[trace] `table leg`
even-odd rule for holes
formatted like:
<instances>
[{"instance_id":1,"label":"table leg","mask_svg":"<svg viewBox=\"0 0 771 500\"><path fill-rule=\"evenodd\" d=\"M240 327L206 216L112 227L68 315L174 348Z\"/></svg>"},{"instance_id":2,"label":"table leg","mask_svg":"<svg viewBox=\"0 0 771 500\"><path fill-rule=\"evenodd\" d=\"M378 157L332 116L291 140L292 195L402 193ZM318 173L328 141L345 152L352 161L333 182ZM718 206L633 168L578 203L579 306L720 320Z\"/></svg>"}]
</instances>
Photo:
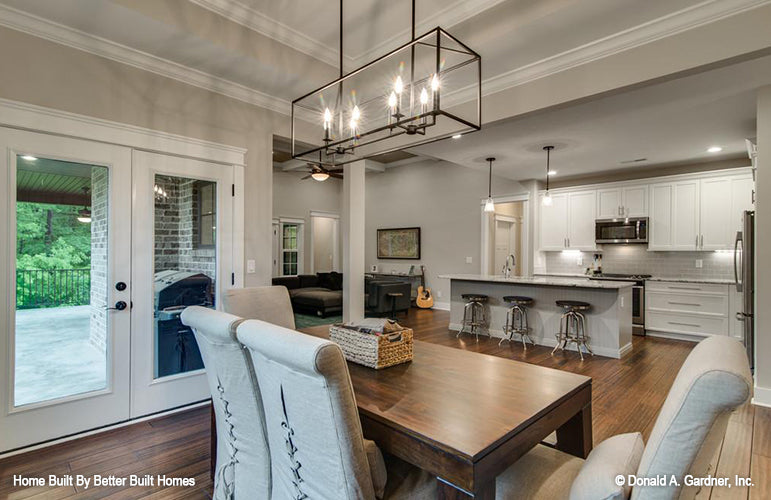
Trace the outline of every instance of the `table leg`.
<instances>
[{"instance_id":1,"label":"table leg","mask_svg":"<svg viewBox=\"0 0 771 500\"><path fill-rule=\"evenodd\" d=\"M478 500L495 500L495 480L479 486L474 493L470 493L464 490L459 489L444 480L437 478L437 498L440 500L467 500L471 499Z\"/></svg>"},{"instance_id":2,"label":"table leg","mask_svg":"<svg viewBox=\"0 0 771 500\"><path fill-rule=\"evenodd\" d=\"M585 459L592 449L593 444L592 427L592 419L591 402L584 407L557 430L557 449L575 456Z\"/></svg>"}]
</instances>

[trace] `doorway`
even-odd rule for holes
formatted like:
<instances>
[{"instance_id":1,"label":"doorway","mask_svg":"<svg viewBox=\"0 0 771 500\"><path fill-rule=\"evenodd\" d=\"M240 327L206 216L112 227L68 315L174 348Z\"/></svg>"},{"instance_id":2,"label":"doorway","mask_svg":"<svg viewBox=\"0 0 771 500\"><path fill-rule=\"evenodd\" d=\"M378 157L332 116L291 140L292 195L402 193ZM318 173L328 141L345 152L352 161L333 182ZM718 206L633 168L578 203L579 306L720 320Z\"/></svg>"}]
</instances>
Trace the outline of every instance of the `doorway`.
<instances>
[{"instance_id":1,"label":"doorway","mask_svg":"<svg viewBox=\"0 0 771 500\"><path fill-rule=\"evenodd\" d=\"M494 213L483 213L484 224L483 239L483 272L491 275L502 274L508 256L514 256L514 265L511 270L511 275L516 276L526 274L526 222L527 201L514 201L500 202L496 201Z\"/></svg>"},{"instance_id":2,"label":"doorway","mask_svg":"<svg viewBox=\"0 0 771 500\"><path fill-rule=\"evenodd\" d=\"M233 195L234 166L139 151L126 147L4 128L0 127L0 196L10 215L0 222L0 283L0 303L7 304L0 330L0 453L208 399L209 392L200 356L192 332L179 322L180 311L191 304L217 308L221 292L235 283L233 231L234 210Z\"/></svg>"},{"instance_id":3,"label":"doorway","mask_svg":"<svg viewBox=\"0 0 771 500\"><path fill-rule=\"evenodd\" d=\"M336 271L340 272L340 262L339 215L335 214L320 212L311 212L311 273Z\"/></svg>"}]
</instances>

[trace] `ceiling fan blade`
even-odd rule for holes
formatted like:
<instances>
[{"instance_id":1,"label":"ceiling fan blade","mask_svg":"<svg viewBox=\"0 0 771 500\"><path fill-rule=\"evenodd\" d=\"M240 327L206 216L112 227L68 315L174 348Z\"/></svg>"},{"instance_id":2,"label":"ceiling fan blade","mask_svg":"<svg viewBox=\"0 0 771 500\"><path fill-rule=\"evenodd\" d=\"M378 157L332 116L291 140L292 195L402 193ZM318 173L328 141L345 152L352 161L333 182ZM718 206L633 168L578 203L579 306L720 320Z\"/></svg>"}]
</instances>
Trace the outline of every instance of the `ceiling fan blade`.
<instances>
[{"instance_id":1,"label":"ceiling fan blade","mask_svg":"<svg viewBox=\"0 0 771 500\"><path fill-rule=\"evenodd\" d=\"M307 175L301 178L300 180L304 180L310 178L311 178L311 174Z\"/></svg>"},{"instance_id":2,"label":"ceiling fan blade","mask_svg":"<svg viewBox=\"0 0 771 500\"><path fill-rule=\"evenodd\" d=\"M341 174L329 172L331 173L329 173L330 177L331 177L339 179L343 179L343 175Z\"/></svg>"},{"instance_id":3,"label":"ceiling fan blade","mask_svg":"<svg viewBox=\"0 0 771 500\"><path fill-rule=\"evenodd\" d=\"M340 173L344 172L344 169L340 168L338 169L333 169L327 170L327 172L332 173Z\"/></svg>"}]
</instances>

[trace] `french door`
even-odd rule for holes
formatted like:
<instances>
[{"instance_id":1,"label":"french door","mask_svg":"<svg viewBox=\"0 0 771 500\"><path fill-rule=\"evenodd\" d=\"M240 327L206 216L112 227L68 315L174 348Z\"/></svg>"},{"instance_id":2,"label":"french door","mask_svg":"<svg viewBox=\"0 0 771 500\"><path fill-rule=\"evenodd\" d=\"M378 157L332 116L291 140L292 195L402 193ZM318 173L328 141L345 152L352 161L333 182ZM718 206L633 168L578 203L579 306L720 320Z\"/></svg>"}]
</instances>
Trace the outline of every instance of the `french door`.
<instances>
[{"instance_id":1,"label":"french door","mask_svg":"<svg viewBox=\"0 0 771 500\"><path fill-rule=\"evenodd\" d=\"M178 320L182 309L192 304L218 308L220 293L233 282L233 166L138 151L125 147L0 127L0 203L8 215L0 219L0 401L0 453L90 430L207 399L209 395L200 354L191 332Z\"/></svg>"}]
</instances>

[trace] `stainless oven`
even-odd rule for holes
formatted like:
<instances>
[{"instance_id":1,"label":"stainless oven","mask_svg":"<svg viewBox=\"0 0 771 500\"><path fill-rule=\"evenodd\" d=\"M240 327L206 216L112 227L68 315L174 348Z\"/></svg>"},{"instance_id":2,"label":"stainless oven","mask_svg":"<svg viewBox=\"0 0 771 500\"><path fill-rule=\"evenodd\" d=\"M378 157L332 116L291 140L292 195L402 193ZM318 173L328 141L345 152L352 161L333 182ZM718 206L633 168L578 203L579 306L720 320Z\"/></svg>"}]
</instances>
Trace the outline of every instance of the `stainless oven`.
<instances>
[{"instance_id":1,"label":"stainless oven","mask_svg":"<svg viewBox=\"0 0 771 500\"><path fill-rule=\"evenodd\" d=\"M636 217L634 218L602 219L596 220L595 227L595 239L597 244L615 244L648 243L648 217Z\"/></svg>"}]
</instances>

